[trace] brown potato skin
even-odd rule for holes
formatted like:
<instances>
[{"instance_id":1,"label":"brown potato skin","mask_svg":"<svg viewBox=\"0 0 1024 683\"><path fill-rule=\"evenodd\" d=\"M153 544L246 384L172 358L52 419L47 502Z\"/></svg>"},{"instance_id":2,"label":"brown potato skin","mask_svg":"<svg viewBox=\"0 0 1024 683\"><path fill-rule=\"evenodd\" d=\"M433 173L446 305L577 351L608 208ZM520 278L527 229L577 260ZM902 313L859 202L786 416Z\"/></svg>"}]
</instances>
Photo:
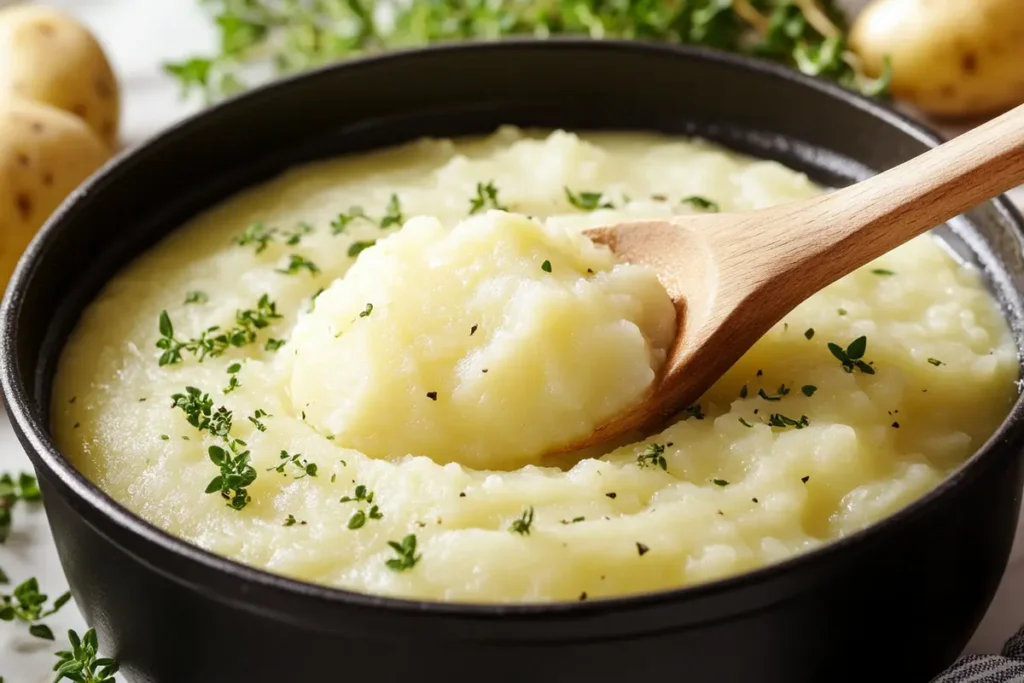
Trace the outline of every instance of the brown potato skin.
<instances>
[{"instance_id":1,"label":"brown potato skin","mask_svg":"<svg viewBox=\"0 0 1024 683\"><path fill-rule=\"evenodd\" d=\"M0 92L51 105L81 117L110 148L116 147L120 117L120 101L118 83L101 46L89 31L69 16L52 8L36 5L26 5L0 10Z\"/></svg>"},{"instance_id":2,"label":"brown potato skin","mask_svg":"<svg viewBox=\"0 0 1024 683\"><path fill-rule=\"evenodd\" d=\"M1024 0L875 0L858 18L851 32L850 45L863 61L866 71L875 77L882 72L884 55L891 56L893 70L892 95L913 104L928 114L949 118L961 118L996 114L1024 101Z\"/></svg>"},{"instance_id":3,"label":"brown potato skin","mask_svg":"<svg viewBox=\"0 0 1024 683\"><path fill-rule=\"evenodd\" d=\"M0 287L4 287L23 251L47 218L72 191L110 157L110 150L81 119L51 106L14 98L0 100Z\"/></svg>"}]
</instances>

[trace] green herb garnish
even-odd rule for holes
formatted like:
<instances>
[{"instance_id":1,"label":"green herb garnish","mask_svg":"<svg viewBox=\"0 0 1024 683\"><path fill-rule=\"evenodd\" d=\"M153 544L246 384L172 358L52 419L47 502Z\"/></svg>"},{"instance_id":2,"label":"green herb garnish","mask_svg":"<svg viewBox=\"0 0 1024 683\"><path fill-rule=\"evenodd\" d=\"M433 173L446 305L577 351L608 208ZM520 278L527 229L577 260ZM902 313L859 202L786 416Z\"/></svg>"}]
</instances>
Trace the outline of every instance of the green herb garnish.
<instances>
[{"instance_id":1,"label":"green herb garnish","mask_svg":"<svg viewBox=\"0 0 1024 683\"><path fill-rule=\"evenodd\" d=\"M156 347L163 352L159 359L159 366L181 363L183 359L183 352L187 352L202 362L207 357L216 357L222 355L228 348L245 346L255 341L257 337L257 331L269 326L271 321L283 317L276 311L276 303L270 301L268 295L264 294L257 303L257 308L236 311L236 326L224 331L218 326L210 327L203 331L198 338L183 340L176 339L173 325L166 310L162 311L159 317L158 328L161 337L156 343Z\"/></svg>"},{"instance_id":2,"label":"green herb garnish","mask_svg":"<svg viewBox=\"0 0 1024 683\"><path fill-rule=\"evenodd\" d=\"M208 394L202 392L199 388L188 386L185 393L172 394L172 408L178 408L182 409L189 424L201 431L208 429L212 412L213 401Z\"/></svg>"},{"instance_id":3,"label":"green herb garnish","mask_svg":"<svg viewBox=\"0 0 1024 683\"><path fill-rule=\"evenodd\" d=\"M340 213L331 223L332 234L336 236L345 232L349 224L357 220L364 220L373 223L374 221L366 215L362 207L356 206L352 206L348 213Z\"/></svg>"},{"instance_id":4,"label":"green herb garnish","mask_svg":"<svg viewBox=\"0 0 1024 683\"><path fill-rule=\"evenodd\" d=\"M548 273L552 273L552 266L549 260L546 260L542 263L541 268L542 270Z\"/></svg>"},{"instance_id":5,"label":"green herb garnish","mask_svg":"<svg viewBox=\"0 0 1024 683\"><path fill-rule=\"evenodd\" d=\"M667 471L667 462L664 456L665 446L661 444L653 443L648 445L644 451L637 457L637 464L640 468L653 467L659 467L663 470Z\"/></svg>"},{"instance_id":6,"label":"green herb garnish","mask_svg":"<svg viewBox=\"0 0 1024 683\"><path fill-rule=\"evenodd\" d=\"M400 572L408 570L414 567L422 557L416 554L417 540L415 534L410 534L403 538L401 542L389 541L388 544L396 553L397 557L386 561L386 566L390 569Z\"/></svg>"},{"instance_id":7,"label":"green herb garnish","mask_svg":"<svg viewBox=\"0 0 1024 683\"><path fill-rule=\"evenodd\" d=\"M230 376L228 386L223 389L222 393L226 394L230 393L241 386L237 376L241 369L241 364L236 362L231 364L227 369L227 372Z\"/></svg>"},{"instance_id":8,"label":"green herb garnish","mask_svg":"<svg viewBox=\"0 0 1024 683\"><path fill-rule=\"evenodd\" d=\"M293 231L285 231L281 233L284 238L285 245L294 246L298 245L303 237L313 232L313 226L305 222L298 223Z\"/></svg>"},{"instance_id":9,"label":"green herb garnish","mask_svg":"<svg viewBox=\"0 0 1024 683\"><path fill-rule=\"evenodd\" d=\"M230 452L216 445L210 446L208 451L210 460L220 469L220 474L211 480L205 491L208 494L219 492L223 498L227 500L229 506L236 510L241 510L252 500L246 489L257 479L257 472L250 464L250 453L247 449L239 453L234 450L239 446L245 446L244 442L236 439L230 443Z\"/></svg>"},{"instance_id":10,"label":"green herb garnish","mask_svg":"<svg viewBox=\"0 0 1024 683\"><path fill-rule=\"evenodd\" d=\"M294 275L299 273L303 270L307 270L310 274L315 275L320 273L320 269L313 262L298 254L290 254L288 257L288 263L282 268L276 269L276 272L289 275Z\"/></svg>"},{"instance_id":11,"label":"green herb garnish","mask_svg":"<svg viewBox=\"0 0 1024 683\"><path fill-rule=\"evenodd\" d=\"M602 202L603 194L599 192L593 192L583 191L575 193L566 186L564 190L568 202L574 207L583 211L593 211L599 209L615 209L614 203L607 201Z\"/></svg>"},{"instance_id":12,"label":"green herb garnish","mask_svg":"<svg viewBox=\"0 0 1024 683\"><path fill-rule=\"evenodd\" d=\"M186 295L184 303L187 304L200 304L207 303L209 300L208 296L205 292L197 290L189 291Z\"/></svg>"},{"instance_id":13,"label":"green herb garnish","mask_svg":"<svg viewBox=\"0 0 1024 683\"><path fill-rule=\"evenodd\" d=\"M379 510L378 505L372 505L368 511L358 510L351 516L346 527L351 530L355 530L363 527L368 519L373 520L383 519L383 515Z\"/></svg>"},{"instance_id":14,"label":"green herb garnish","mask_svg":"<svg viewBox=\"0 0 1024 683\"><path fill-rule=\"evenodd\" d=\"M712 480L712 481L715 485L720 487L724 487L729 485L729 482L726 480L717 478Z\"/></svg>"},{"instance_id":15,"label":"green herb garnish","mask_svg":"<svg viewBox=\"0 0 1024 683\"><path fill-rule=\"evenodd\" d=\"M301 479L307 476L316 477L318 470L316 463L311 463L306 459L302 458L301 454L290 454L285 450L281 450L279 458L281 461L279 465L267 469L267 471L276 471L277 473L284 474L286 468L290 463L302 473L295 479Z\"/></svg>"},{"instance_id":16,"label":"green herb garnish","mask_svg":"<svg viewBox=\"0 0 1024 683\"><path fill-rule=\"evenodd\" d=\"M480 182L476 183L476 196L470 199L470 207L469 214L473 215L485 209L491 209L507 211L507 207L501 204L498 197L498 189L492 180L485 184Z\"/></svg>"},{"instance_id":17,"label":"green herb garnish","mask_svg":"<svg viewBox=\"0 0 1024 683\"><path fill-rule=\"evenodd\" d=\"M272 417L264 409L257 409L252 416L247 418L260 432L264 432L268 429L264 423L261 420L266 417Z\"/></svg>"},{"instance_id":18,"label":"green herb garnish","mask_svg":"<svg viewBox=\"0 0 1024 683\"><path fill-rule=\"evenodd\" d=\"M386 212L380 221L379 225L382 230L393 226L401 226L404 221L401 204L397 194L392 194L386 207Z\"/></svg>"},{"instance_id":19,"label":"green herb garnish","mask_svg":"<svg viewBox=\"0 0 1024 683\"><path fill-rule=\"evenodd\" d=\"M362 318L368 317L372 313L374 308L372 303L367 303L363 311L359 312L359 317Z\"/></svg>"},{"instance_id":20,"label":"green herb garnish","mask_svg":"<svg viewBox=\"0 0 1024 683\"><path fill-rule=\"evenodd\" d=\"M875 369L862 359L866 350L867 341L865 336L861 336L854 340L844 349L837 344L830 342L827 345L830 351L842 364L844 370L848 373L852 373L854 369L859 369L862 373L871 375L875 374Z\"/></svg>"},{"instance_id":21,"label":"green herb garnish","mask_svg":"<svg viewBox=\"0 0 1024 683\"><path fill-rule=\"evenodd\" d=\"M367 486L360 484L355 487L353 496L345 496L341 498L339 502L343 503L348 502L365 502L369 504L373 503L374 497L374 493L368 490Z\"/></svg>"},{"instance_id":22,"label":"green herb garnish","mask_svg":"<svg viewBox=\"0 0 1024 683\"><path fill-rule=\"evenodd\" d=\"M800 389L805 396L810 397L817 391L817 387L812 385L805 385Z\"/></svg>"},{"instance_id":23,"label":"green herb garnish","mask_svg":"<svg viewBox=\"0 0 1024 683\"><path fill-rule=\"evenodd\" d=\"M680 204L689 204L698 209L710 212L720 212L720 204L700 196L689 196L680 200Z\"/></svg>"},{"instance_id":24,"label":"green herb garnish","mask_svg":"<svg viewBox=\"0 0 1024 683\"><path fill-rule=\"evenodd\" d=\"M871 272L876 275L881 276L894 276L896 273L893 271L887 269L883 269L879 268L880 269L873 269Z\"/></svg>"},{"instance_id":25,"label":"green herb garnish","mask_svg":"<svg viewBox=\"0 0 1024 683\"><path fill-rule=\"evenodd\" d=\"M278 350L286 344L286 340L281 340L270 338L272 339L268 339L265 345L265 350L273 352Z\"/></svg>"},{"instance_id":26,"label":"green herb garnish","mask_svg":"<svg viewBox=\"0 0 1024 683\"><path fill-rule=\"evenodd\" d=\"M946 364L940 360L933 358L929 358L928 357L927 362L937 367L942 365Z\"/></svg>"},{"instance_id":27,"label":"green herb garnish","mask_svg":"<svg viewBox=\"0 0 1024 683\"><path fill-rule=\"evenodd\" d=\"M269 244L274 241L278 232L276 228L268 227L263 223L258 222L249 225L237 239L236 242L239 246L243 246L255 245L255 253L259 254L266 250Z\"/></svg>"},{"instance_id":28,"label":"green herb garnish","mask_svg":"<svg viewBox=\"0 0 1024 683\"><path fill-rule=\"evenodd\" d=\"M353 242L349 247L347 253L350 258L356 258L361 252L375 244L377 240L373 239L374 240L365 240Z\"/></svg>"},{"instance_id":29,"label":"green herb garnish","mask_svg":"<svg viewBox=\"0 0 1024 683\"><path fill-rule=\"evenodd\" d=\"M531 531L531 527L534 520L534 509L532 505L529 508L525 510L519 518L513 521L509 528L510 532L522 535L529 535Z\"/></svg>"},{"instance_id":30,"label":"green herb garnish","mask_svg":"<svg viewBox=\"0 0 1024 683\"><path fill-rule=\"evenodd\" d=\"M809 328L805 331L804 335L807 340L811 340L814 336L815 332L813 328Z\"/></svg>"},{"instance_id":31,"label":"green herb garnish","mask_svg":"<svg viewBox=\"0 0 1024 683\"><path fill-rule=\"evenodd\" d=\"M809 425L809 422L807 416L802 416L798 421L780 414L771 414L768 421L769 426L782 428L793 427L797 429L801 429Z\"/></svg>"}]
</instances>

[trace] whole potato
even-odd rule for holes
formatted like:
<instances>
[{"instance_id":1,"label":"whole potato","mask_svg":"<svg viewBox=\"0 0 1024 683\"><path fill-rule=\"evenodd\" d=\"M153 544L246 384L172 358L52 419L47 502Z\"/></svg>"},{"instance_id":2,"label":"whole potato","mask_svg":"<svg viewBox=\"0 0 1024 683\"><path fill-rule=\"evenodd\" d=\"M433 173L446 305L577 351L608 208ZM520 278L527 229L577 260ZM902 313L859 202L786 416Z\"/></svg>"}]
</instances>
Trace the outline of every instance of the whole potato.
<instances>
[{"instance_id":1,"label":"whole potato","mask_svg":"<svg viewBox=\"0 0 1024 683\"><path fill-rule=\"evenodd\" d=\"M895 97L911 102L926 112L939 116L956 117L993 114L1024 101L1024 0L875 0L858 18L851 32L851 46L864 62L865 70L874 77L881 73L886 54L891 58L893 71L892 92Z\"/></svg>"},{"instance_id":2,"label":"whole potato","mask_svg":"<svg viewBox=\"0 0 1024 683\"><path fill-rule=\"evenodd\" d=\"M112 147L116 144L120 112L118 84L101 46L90 33L73 19L55 9L28 4L0 10L0 93L7 92L26 99L42 102L75 114L85 121L107 145Z\"/></svg>"},{"instance_id":3,"label":"whole potato","mask_svg":"<svg viewBox=\"0 0 1024 683\"><path fill-rule=\"evenodd\" d=\"M24 249L53 210L85 179L109 158L110 150L81 119L51 106L14 98L0 101L0 288L4 287Z\"/></svg>"}]
</instances>

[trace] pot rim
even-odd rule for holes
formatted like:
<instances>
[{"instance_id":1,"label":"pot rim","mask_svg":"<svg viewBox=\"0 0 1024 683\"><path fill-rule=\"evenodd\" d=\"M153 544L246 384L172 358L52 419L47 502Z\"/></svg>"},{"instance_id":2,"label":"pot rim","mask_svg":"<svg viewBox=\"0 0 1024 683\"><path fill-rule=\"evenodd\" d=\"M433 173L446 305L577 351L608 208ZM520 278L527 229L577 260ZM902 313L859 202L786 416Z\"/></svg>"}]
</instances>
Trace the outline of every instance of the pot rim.
<instances>
[{"instance_id":1,"label":"pot rim","mask_svg":"<svg viewBox=\"0 0 1024 683\"><path fill-rule=\"evenodd\" d=\"M522 38L493 41L470 41L406 49L355 58L277 80L190 115L134 147L121 152L68 197L50 217L27 248L14 271L0 308L0 388L13 426L34 465L43 470L90 526L109 536L97 527L96 515L119 530L193 564L192 569L252 584L296 598L310 598L342 606L357 606L392 612L460 616L480 619L553 615L582 616L671 603L684 603L762 584L812 565L854 553L858 548L900 532L908 522L947 502L955 490L980 475L1003 450L1024 444L1024 395L1020 394L1001 425L966 461L929 492L888 517L857 532L763 567L690 586L583 602L517 603L461 603L373 595L286 577L211 552L160 529L120 504L81 474L57 449L44 426L46 405L36 415L34 403L24 381L16 348L26 289L30 287L41 260L49 252L56 234L69 228L65 218L72 208L144 151L188 137L193 127L247 102L334 74L429 54L449 53L452 58L468 58L481 51L516 52L522 50L635 52L675 56L754 72L764 78L787 80L861 110L899 130L903 134L934 148L942 139L933 131L886 105L825 80L814 78L779 64L702 47L648 43L638 41L559 37L541 40ZM1024 220L1005 195L990 201L1011 224L1016 237L1024 240ZM115 541L127 553L176 582L203 590L184 576L154 565L143 556ZM220 599L231 602L231 596L221 594Z\"/></svg>"}]
</instances>

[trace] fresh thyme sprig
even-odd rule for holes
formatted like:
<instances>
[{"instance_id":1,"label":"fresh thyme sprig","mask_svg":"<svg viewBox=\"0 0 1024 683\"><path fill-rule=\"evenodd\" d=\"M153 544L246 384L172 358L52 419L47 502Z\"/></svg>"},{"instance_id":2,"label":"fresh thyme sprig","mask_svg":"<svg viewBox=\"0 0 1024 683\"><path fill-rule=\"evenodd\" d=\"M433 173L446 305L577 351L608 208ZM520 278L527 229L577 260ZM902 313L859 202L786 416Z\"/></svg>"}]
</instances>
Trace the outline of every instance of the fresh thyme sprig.
<instances>
[{"instance_id":1,"label":"fresh thyme sprig","mask_svg":"<svg viewBox=\"0 0 1024 683\"><path fill-rule=\"evenodd\" d=\"M541 38L561 35L600 38L621 38L673 44L689 44L752 55L785 64L811 75L833 80L869 95L881 95L888 89L889 73L876 81L866 77L856 56L847 49L847 21L835 0L667 0L660 2L613 3L602 0L518 0L514 2L483 2L479 0L302 0L202 0L212 13L221 42L217 54L190 58L165 66L166 72L178 80L184 93L199 92L208 103L245 88L241 74L252 64L272 63L280 74L294 73L363 53L431 43L522 36Z\"/></svg>"},{"instance_id":2,"label":"fresh thyme sprig","mask_svg":"<svg viewBox=\"0 0 1024 683\"><path fill-rule=\"evenodd\" d=\"M56 613L71 600L71 592L66 592L57 598L48 609L45 604L49 601L48 596L40 592L37 578L30 578L17 586L11 594L0 594L0 621L12 621L16 620L29 624L29 633L38 638L48 640L54 640L54 635L49 627L40 622L44 619Z\"/></svg>"},{"instance_id":3,"label":"fresh thyme sprig","mask_svg":"<svg viewBox=\"0 0 1024 683\"><path fill-rule=\"evenodd\" d=\"M701 196L692 195L679 200L681 204L688 204L700 210L713 213L721 211L720 205L718 203Z\"/></svg>"},{"instance_id":4,"label":"fresh thyme sprig","mask_svg":"<svg viewBox=\"0 0 1024 683\"><path fill-rule=\"evenodd\" d=\"M499 198L499 191L493 181L490 181L485 184L480 182L476 183L476 196L470 199L470 207L469 214L472 215L487 209L503 210L507 212L507 207L501 204Z\"/></svg>"},{"instance_id":5,"label":"fresh thyme sprig","mask_svg":"<svg viewBox=\"0 0 1024 683\"><path fill-rule=\"evenodd\" d=\"M320 273L319 267L313 262L299 254L288 254L288 261L283 267L276 269L276 272L288 275L294 275L299 273L303 270L307 270L312 276Z\"/></svg>"},{"instance_id":6,"label":"fresh thyme sprig","mask_svg":"<svg viewBox=\"0 0 1024 683\"><path fill-rule=\"evenodd\" d=\"M315 463L311 463L300 454L290 454L287 450L282 450L279 457L280 461L279 465L268 468L268 471L275 471L281 474L285 474L285 470L288 465L292 465L299 470L300 474L295 478L300 479L307 476L316 477L318 472L318 467Z\"/></svg>"},{"instance_id":7,"label":"fresh thyme sprig","mask_svg":"<svg viewBox=\"0 0 1024 683\"><path fill-rule=\"evenodd\" d=\"M513 521L509 528L510 532L522 535L530 535L532 524L534 520L534 510L533 506L531 506L525 510L519 518Z\"/></svg>"},{"instance_id":8,"label":"fresh thyme sprig","mask_svg":"<svg viewBox=\"0 0 1024 683\"><path fill-rule=\"evenodd\" d=\"M213 478L204 491L208 494L219 492L228 502L228 506L236 510L241 510L252 500L246 489L257 479L257 472L250 464L251 453L248 449L243 450L246 442L236 439L229 441L229 451L215 445L209 447L208 453L210 459L220 470L220 474Z\"/></svg>"},{"instance_id":9,"label":"fresh thyme sprig","mask_svg":"<svg viewBox=\"0 0 1024 683\"><path fill-rule=\"evenodd\" d=\"M390 541L387 543L397 555L397 558L388 559L385 564L388 568L398 572L402 572L413 568L421 558L421 555L416 554L417 544L417 537L413 534L409 534L403 538L400 542Z\"/></svg>"},{"instance_id":10,"label":"fresh thyme sprig","mask_svg":"<svg viewBox=\"0 0 1024 683\"><path fill-rule=\"evenodd\" d=\"M570 188L564 187L564 192L570 205L582 211L594 211L598 209L614 209L615 205L611 201L607 200L601 192L585 191L573 192Z\"/></svg>"},{"instance_id":11,"label":"fresh thyme sprig","mask_svg":"<svg viewBox=\"0 0 1024 683\"><path fill-rule=\"evenodd\" d=\"M667 462L664 456L666 446L662 444L652 443L637 457L637 464L640 468L653 467L659 467L663 470L667 471Z\"/></svg>"},{"instance_id":12,"label":"fresh thyme sprig","mask_svg":"<svg viewBox=\"0 0 1024 683\"><path fill-rule=\"evenodd\" d=\"M99 646L97 637L94 629L90 629L80 638L73 629L67 633L72 650L57 652L58 661L52 669L58 674L55 683L65 679L78 683L116 683L114 676L120 667L114 659L98 657Z\"/></svg>"},{"instance_id":13,"label":"fresh thyme sprig","mask_svg":"<svg viewBox=\"0 0 1024 683\"><path fill-rule=\"evenodd\" d=\"M256 480L257 472L250 464L251 455L245 441L231 436L233 424L233 412L222 406L213 411L213 401L209 394L196 387L187 386L185 392L172 395L172 408L179 408L184 412L187 422L201 432L205 431L223 440L227 448L216 445L209 446L208 457L219 469L221 473L213 478L204 491L208 494L219 492L231 508L241 511L251 500L246 488ZM260 419L269 416L264 410L258 410L249 419L261 432L266 430ZM302 463L305 470L312 469L312 477L316 472L316 464Z\"/></svg>"},{"instance_id":14,"label":"fresh thyme sprig","mask_svg":"<svg viewBox=\"0 0 1024 683\"><path fill-rule=\"evenodd\" d=\"M28 473L20 473L16 478L7 472L0 476L0 544L5 543L10 534L13 520L13 509L19 501L30 502L36 502L41 499L41 495L36 478Z\"/></svg>"},{"instance_id":15,"label":"fresh thyme sprig","mask_svg":"<svg viewBox=\"0 0 1024 683\"><path fill-rule=\"evenodd\" d=\"M367 215L362 207L358 206L351 207L348 212L340 214L331 222L332 234L336 236L345 233L349 225L359 220L375 224L382 230L397 226L401 226L405 220L401 201L397 194L392 193L385 208L385 213L380 219L376 220Z\"/></svg>"},{"instance_id":16,"label":"fresh thyme sprig","mask_svg":"<svg viewBox=\"0 0 1024 683\"><path fill-rule=\"evenodd\" d=\"M868 363L863 360L867 345L867 340L865 336L861 336L852 341L845 349L836 343L829 342L827 346L832 355L841 362L843 369L848 373L852 373L855 368L865 374L874 375L876 370Z\"/></svg>"},{"instance_id":17,"label":"fresh thyme sprig","mask_svg":"<svg viewBox=\"0 0 1024 683\"><path fill-rule=\"evenodd\" d=\"M183 353L188 353L201 362L208 357L218 357L231 347L240 348L256 341L258 331L269 327L273 321L282 317L277 311L275 302L271 301L266 293L259 300L255 309L240 310L236 312L235 326L224 331L218 326L212 326L202 331L198 337L181 341L176 337L173 324L166 310L161 312L158 322L158 329L160 337L156 343L156 348L162 351L158 361L160 366L176 364L183 362Z\"/></svg>"}]
</instances>

